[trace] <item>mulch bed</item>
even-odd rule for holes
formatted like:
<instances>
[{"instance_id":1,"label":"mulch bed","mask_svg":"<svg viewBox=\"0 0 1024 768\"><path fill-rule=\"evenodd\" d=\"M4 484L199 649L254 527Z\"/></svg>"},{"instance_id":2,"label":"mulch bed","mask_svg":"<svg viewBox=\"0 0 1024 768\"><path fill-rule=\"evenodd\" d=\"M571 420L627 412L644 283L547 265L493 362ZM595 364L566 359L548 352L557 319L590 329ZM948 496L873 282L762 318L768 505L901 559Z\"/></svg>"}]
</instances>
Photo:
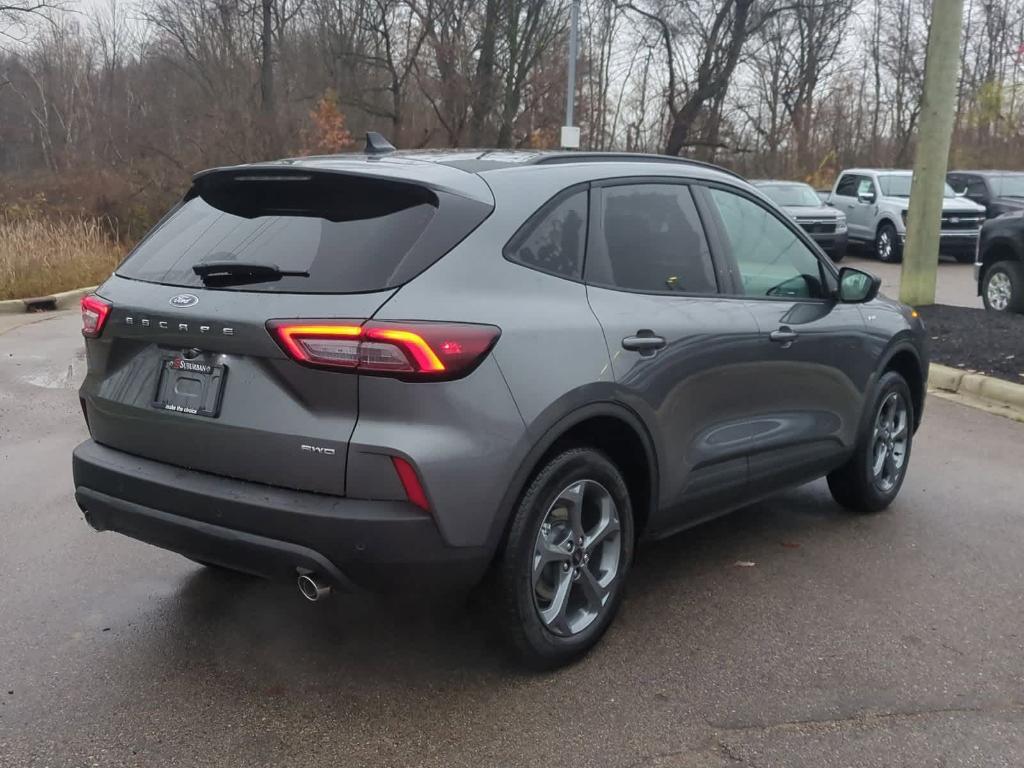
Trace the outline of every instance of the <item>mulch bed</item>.
<instances>
[{"instance_id":1,"label":"mulch bed","mask_svg":"<svg viewBox=\"0 0 1024 768\"><path fill-rule=\"evenodd\" d=\"M931 361L972 372L982 373L1024 385L1024 315L990 312L986 310L942 305L933 305L917 308L925 324L929 337Z\"/></svg>"}]
</instances>

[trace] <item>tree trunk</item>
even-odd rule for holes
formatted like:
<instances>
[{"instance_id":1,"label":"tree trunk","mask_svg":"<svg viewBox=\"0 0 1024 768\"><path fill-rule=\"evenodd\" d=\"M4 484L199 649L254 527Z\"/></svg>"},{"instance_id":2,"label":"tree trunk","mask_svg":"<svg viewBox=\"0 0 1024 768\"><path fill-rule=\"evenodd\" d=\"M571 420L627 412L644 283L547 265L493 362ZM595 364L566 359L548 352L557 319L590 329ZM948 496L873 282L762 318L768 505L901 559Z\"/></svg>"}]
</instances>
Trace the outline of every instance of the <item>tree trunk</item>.
<instances>
[{"instance_id":1,"label":"tree trunk","mask_svg":"<svg viewBox=\"0 0 1024 768\"><path fill-rule=\"evenodd\" d=\"M260 75L261 109L262 119L267 147L272 154L277 152L276 110L273 71L273 47L272 40L273 4L274 0L261 0L262 4L261 11L261 58Z\"/></svg>"},{"instance_id":2,"label":"tree trunk","mask_svg":"<svg viewBox=\"0 0 1024 768\"><path fill-rule=\"evenodd\" d=\"M475 84L476 91L474 96L470 124L470 144L478 148L484 144L484 130L487 119L494 106L494 79L497 31L499 8L499 0L487 0Z\"/></svg>"},{"instance_id":3,"label":"tree trunk","mask_svg":"<svg viewBox=\"0 0 1024 768\"><path fill-rule=\"evenodd\" d=\"M748 33L747 21L753 0L735 0L735 4L728 42L724 55L715 51L709 51L698 69L696 89L672 116L672 125L664 153L676 157L687 144L693 125L706 102L715 100L727 89ZM711 40L707 44L713 47L717 41Z\"/></svg>"},{"instance_id":4,"label":"tree trunk","mask_svg":"<svg viewBox=\"0 0 1024 768\"><path fill-rule=\"evenodd\" d=\"M959 44L962 24L963 0L935 0L928 40L918 137L907 224L907 239L901 278L900 300L910 305L929 305L934 303L937 273L943 192L955 112Z\"/></svg>"}]
</instances>

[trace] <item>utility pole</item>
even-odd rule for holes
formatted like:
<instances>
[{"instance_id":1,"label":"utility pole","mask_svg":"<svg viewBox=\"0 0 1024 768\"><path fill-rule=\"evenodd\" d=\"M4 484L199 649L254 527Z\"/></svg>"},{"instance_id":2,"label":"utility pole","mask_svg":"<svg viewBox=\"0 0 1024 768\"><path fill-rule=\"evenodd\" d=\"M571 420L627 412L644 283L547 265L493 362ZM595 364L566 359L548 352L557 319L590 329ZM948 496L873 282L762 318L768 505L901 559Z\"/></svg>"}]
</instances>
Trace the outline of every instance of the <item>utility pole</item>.
<instances>
[{"instance_id":1,"label":"utility pole","mask_svg":"<svg viewBox=\"0 0 1024 768\"><path fill-rule=\"evenodd\" d=\"M916 306L933 304L935 300L943 193L955 112L955 105L963 13L963 0L934 0L926 53L924 85L907 223L907 238L902 267L900 301Z\"/></svg>"},{"instance_id":2,"label":"utility pole","mask_svg":"<svg viewBox=\"0 0 1024 768\"><path fill-rule=\"evenodd\" d=\"M578 56L580 0L572 0L569 34L569 48L568 53L566 111L565 123L561 132L561 144L563 148L569 148L578 149L580 145L580 133L579 128L574 126L574 106L576 94L576 68Z\"/></svg>"}]
</instances>

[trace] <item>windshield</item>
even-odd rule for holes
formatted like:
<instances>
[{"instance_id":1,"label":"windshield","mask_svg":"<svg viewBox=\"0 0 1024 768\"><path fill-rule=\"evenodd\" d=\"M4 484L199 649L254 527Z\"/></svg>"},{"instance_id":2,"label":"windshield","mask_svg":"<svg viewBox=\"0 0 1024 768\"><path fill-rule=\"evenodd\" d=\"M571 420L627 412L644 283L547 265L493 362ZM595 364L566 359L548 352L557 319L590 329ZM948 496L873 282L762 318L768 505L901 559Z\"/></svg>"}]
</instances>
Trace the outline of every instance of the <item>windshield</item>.
<instances>
[{"instance_id":1,"label":"windshield","mask_svg":"<svg viewBox=\"0 0 1024 768\"><path fill-rule=\"evenodd\" d=\"M988 177L993 191L993 193L996 197L1019 197L1024 198L1024 173L1008 174Z\"/></svg>"},{"instance_id":2,"label":"windshield","mask_svg":"<svg viewBox=\"0 0 1024 768\"><path fill-rule=\"evenodd\" d=\"M883 196L892 197L905 197L909 198L912 181L912 174L908 173L902 173L898 174L879 174L878 180ZM944 184L944 197L949 198L955 197L954 191L948 184Z\"/></svg>"},{"instance_id":3,"label":"windshield","mask_svg":"<svg viewBox=\"0 0 1024 768\"><path fill-rule=\"evenodd\" d=\"M758 185L764 194L780 206L801 207L820 207L822 203L816 192L808 185L800 183L768 184Z\"/></svg>"}]
</instances>

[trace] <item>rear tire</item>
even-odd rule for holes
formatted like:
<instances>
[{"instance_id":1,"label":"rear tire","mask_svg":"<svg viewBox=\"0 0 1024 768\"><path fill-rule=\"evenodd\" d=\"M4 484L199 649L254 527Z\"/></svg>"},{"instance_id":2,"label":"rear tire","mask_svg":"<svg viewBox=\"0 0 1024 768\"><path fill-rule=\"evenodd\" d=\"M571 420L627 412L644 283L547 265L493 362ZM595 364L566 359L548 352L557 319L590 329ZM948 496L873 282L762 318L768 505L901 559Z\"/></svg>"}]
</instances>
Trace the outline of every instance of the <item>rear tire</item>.
<instances>
[{"instance_id":1,"label":"rear tire","mask_svg":"<svg viewBox=\"0 0 1024 768\"><path fill-rule=\"evenodd\" d=\"M887 222L882 224L877 231L875 242L875 253L877 258L881 261L887 263L898 263L902 261L902 246L895 228L892 224Z\"/></svg>"},{"instance_id":2,"label":"rear tire","mask_svg":"<svg viewBox=\"0 0 1024 768\"><path fill-rule=\"evenodd\" d=\"M554 457L540 471L522 497L514 513L506 544L497 565L496 580L499 630L511 641L520 659L529 666L540 669L559 667L580 658L597 643L617 613L633 554L633 516L628 489L620 471L605 454L589 447L570 449Z\"/></svg>"},{"instance_id":3,"label":"rear tire","mask_svg":"<svg viewBox=\"0 0 1024 768\"><path fill-rule=\"evenodd\" d=\"M905 478L910 459L915 419L913 403L909 387L900 374L890 371L881 376L870 406L870 418L862 428L854 454L846 464L828 475L828 485L835 501L849 510L861 513L873 513L887 508L897 496Z\"/></svg>"},{"instance_id":4,"label":"rear tire","mask_svg":"<svg viewBox=\"0 0 1024 768\"><path fill-rule=\"evenodd\" d=\"M987 269L982 280L981 292L985 308L991 311L1024 313L1024 263L1017 261L1001 261L994 264Z\"/></svg>"}]
</instances>

